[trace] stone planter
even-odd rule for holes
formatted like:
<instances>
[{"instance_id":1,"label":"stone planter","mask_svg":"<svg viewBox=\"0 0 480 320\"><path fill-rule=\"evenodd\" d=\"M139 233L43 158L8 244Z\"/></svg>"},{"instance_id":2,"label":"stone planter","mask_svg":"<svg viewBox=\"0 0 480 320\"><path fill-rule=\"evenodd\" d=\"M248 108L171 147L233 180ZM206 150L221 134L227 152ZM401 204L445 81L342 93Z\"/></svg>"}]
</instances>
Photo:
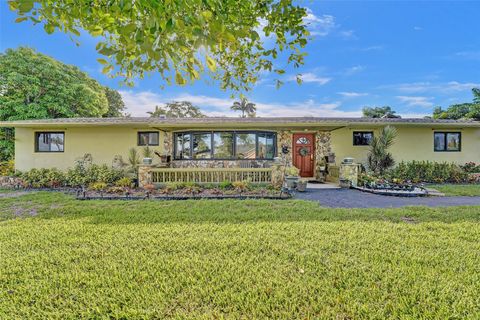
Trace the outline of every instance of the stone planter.
<instances>
[{"instance_id":1,"label":"stone planter","mask_svg":"<svg viewBox=\"0 0 480 320\"><path fill-rule=\"evenodd\" d=\"M143 158L143 164L146 165L151 165L153 160L152 158Z\"/></svg>"},{"instance_id":2,"label":"stone planter","mask_svg":"<svg viewBox=\"0 0 480 320\"><path fill-rule=\"evenodd\" d=\"M301 192L305 192L306 190L307 185L308 181L304 180L299 180L301 181L298 181L296 189L297 189L297 191Z\"/></svg>"},{"instance_id":3,"label":"stone planter","mask_svg":"<svg viewBox=\"0 0 480 320\"><path fill-rule=\"evenodd\" d=\"M294 189L297 185L299 181L300 177L298 176L286 176L285 179L287 187L287 188L292 189Z\"/></svg>"}]
</instances>

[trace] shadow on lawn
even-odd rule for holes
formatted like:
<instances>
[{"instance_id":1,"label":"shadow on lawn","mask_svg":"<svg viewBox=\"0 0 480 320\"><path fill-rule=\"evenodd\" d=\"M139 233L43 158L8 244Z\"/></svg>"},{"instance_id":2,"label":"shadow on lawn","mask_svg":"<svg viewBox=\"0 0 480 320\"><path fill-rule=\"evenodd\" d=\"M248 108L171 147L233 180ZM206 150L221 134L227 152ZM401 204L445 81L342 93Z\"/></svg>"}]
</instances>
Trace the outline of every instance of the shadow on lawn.
<instances>
[{"instance_id":1,"label":"shadow on lawn","mask_svg":"<svg viewBox=\"0 0 480 320\"><path fill-rule=\"evenodd\" d=\"M30 217L29 212L35 212L36 218L47 219L61 218L66 219L80 219L87 218L89 223L100 224L151 224L160 223L164 224L181 223L235 223L325 221L379 221L414 224L424 222L432 222L453 223L465 221L472 222L480 222L480 206L474 207L451 207L447 208L415 207L388 209L335 209L318 207L318 203L299 200L197 200L175 201L78 201L71 196L60 193L39 192L35 194L29 194L18 198L0 199L0 220Z\"/></svg>"}]
</instances>

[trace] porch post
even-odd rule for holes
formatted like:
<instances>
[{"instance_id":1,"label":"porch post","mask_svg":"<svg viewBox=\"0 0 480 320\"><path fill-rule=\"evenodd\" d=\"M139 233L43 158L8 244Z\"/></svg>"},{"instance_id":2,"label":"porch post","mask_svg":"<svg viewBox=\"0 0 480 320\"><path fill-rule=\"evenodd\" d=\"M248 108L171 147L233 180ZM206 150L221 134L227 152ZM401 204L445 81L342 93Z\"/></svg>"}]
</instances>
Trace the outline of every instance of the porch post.
<instances>
[{"instance_id":1,"label":"porch post","mask_svg":"<svg viewBox=\"0 0 480 320\"><path fill-rule=\"evenodd\" d=\"M151 183L151 171L152 165L145 164L141 164L138 168L138 185L141 189L142 188L146 185Z\"/></svg>"}]
</instances>

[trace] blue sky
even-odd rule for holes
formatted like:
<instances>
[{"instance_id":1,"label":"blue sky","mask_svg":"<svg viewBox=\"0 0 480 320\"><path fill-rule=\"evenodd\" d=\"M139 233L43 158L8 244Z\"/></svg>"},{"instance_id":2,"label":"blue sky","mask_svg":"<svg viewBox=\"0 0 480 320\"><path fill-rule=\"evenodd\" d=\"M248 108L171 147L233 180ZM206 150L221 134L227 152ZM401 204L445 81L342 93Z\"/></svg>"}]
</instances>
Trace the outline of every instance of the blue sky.
<instances>
[{"instance_id":1,"label":"blue sky","mask_svg":"<svg viewBox=\"0 0 480 320\"><path fill-rule=\"evenodd\" d=\"M304 84L298 85L293 80L295 73L290 70L284 77L285 85L278 90L274 86L274 75L263 74L261 82L246 96L258 105L258 116L359 116L362 107L389 105L405 117L416 117L430 114L434 106L447 106L454 103L472 101L471 87L480 87L480 44L478 16L480 1L301 1L310 11L306 20L314 37L307 47L308 55L300 71L304 76ZM99 56L95 51L96 39L84 34L79 38L81 44L78 48L67 35L59 33L47 35L41 26L33 26L29 23L14 23L15 15L9 11L5 0L0 2L0 51L21 46L32 47L65 63L76 65L103 84L118 89L122 94L131 114L135 116L143 116L156 105L173 100L188 100L199 106L210 115L233 115L229 108L232 102L229 94L204 81L183 87L167 86L161 90L161 81L155 75L140 81L133 88L122 86L119 79L109 79L100 72L101 67L96 60Z\"/></svg>"}]
</instances>

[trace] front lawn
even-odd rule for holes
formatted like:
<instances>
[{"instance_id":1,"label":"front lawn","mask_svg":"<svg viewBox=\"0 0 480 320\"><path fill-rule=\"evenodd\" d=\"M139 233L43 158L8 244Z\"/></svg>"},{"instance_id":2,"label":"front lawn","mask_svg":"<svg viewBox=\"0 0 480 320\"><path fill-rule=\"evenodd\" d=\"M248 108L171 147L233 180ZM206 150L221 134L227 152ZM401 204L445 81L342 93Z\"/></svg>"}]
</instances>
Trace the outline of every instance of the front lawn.
<instances>
[{"instance_id":1,"label":"front lawn","mask_svg":"<svg viewBox=\"0 0 480 320\"><path fill-rule=\"evenodd\" d=\"M443 184L439 185L432 185L428 187L431 188L438 190L438 191L443 193L448 196L480 196L480 184L459 185L451 184Z\"/></svg>"},{"instance_id":2,"label":"front lawn","mask_svg":"<svg viewBox=\"0 0 480 320\"><path fill-rule=\"evenodd\" d=\"M480 207L380 209L354 210L321 208L314 202L251 200L127 201L77 201L60 193L39 193L20 197L0 199L0 272L0 319L56 319L100 318L123 319L203 318L352 319L372 318L447 319L478 319L480 315L480 263Z\"/></svg>"}]
</instances>

